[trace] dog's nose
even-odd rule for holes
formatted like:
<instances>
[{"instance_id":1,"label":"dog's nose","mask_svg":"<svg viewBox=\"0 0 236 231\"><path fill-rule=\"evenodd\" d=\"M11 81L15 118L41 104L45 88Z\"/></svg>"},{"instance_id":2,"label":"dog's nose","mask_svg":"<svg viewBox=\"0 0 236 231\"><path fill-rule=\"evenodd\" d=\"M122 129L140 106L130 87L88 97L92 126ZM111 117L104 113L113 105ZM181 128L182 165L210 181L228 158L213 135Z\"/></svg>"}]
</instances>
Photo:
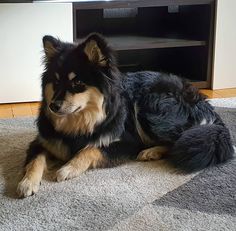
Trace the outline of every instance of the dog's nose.
<instances>
[{"instance_id":1,"label":"dog's nose","mask_svg":"<svg viewBox=\"0 0 236 231\"><path fill-rule=\"evenodd\" d=\"M57 101L52 102L49 106L52 111L54 112L58 112L60 109L62 105L62 101L57 100Z\"/></svg>"}]
</instances>

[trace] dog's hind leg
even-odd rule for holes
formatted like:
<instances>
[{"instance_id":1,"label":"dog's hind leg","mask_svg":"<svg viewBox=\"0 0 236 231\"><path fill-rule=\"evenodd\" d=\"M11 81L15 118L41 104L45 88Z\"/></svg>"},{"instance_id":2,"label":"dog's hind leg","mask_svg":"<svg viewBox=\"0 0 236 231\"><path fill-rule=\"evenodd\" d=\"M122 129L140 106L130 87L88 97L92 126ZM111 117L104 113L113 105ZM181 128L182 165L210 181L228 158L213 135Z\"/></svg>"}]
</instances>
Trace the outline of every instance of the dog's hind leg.
<instances>
[{"instance_id":1,"label":"dog's hind leg","mask_svg":"<svg viewBox=\"0 0 236 231\"><path fill-rule=\"evenodd\" d=\"M137 160L139 161L143 161L158 160L162 158L169 150L168 147L164 146L156 146L149 148L141 151L138 155Z\"/></svg>"},{"instance_id":2,"label":"dog's hind leg","mask_svg":"<svg viewBox=\"0 0 236 231\"><path fill-rule=\"evenodd\" d=\"M34 194L38 191L44 170L46 167L46 155L47 155L46 151L42 148L40 144L39 143L38 145L37 140L32 142L28 150L28 153L26 161L25 170L25 174L23 178L19 183L17 188L17 192L20 198L21 197L26 197L30 196Z\"/></svg>"},{"instance_id":3,"label":"dog's hind leg","mask_svg":"<svg viewBox=\"0 0 236 231\"><path fill-rule=\"evenodd\" d=\"M74 178L80 175L87 170L91 168L105 167L107 162L106 158L105 158L100 149L92 147L87 147L82 150L77 154L69 161L57 171L56 175L56 179L58 182Z\"/></svg>"}]
</instances>

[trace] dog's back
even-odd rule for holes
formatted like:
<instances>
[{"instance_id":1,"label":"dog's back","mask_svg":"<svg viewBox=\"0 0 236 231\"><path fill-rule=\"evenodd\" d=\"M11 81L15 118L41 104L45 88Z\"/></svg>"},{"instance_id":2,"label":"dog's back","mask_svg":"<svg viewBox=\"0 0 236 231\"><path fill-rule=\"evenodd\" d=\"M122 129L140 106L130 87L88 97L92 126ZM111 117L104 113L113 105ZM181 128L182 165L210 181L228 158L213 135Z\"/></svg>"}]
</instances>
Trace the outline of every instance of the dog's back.
<instances>
[{"instance_id":1,"label":"dog's back","mask_svg":"<svg viewBox=\"0 0 236 231\"><path fill-rule=\"evenodd\" d=\"M130 99L135 108L135 113L136 123L139 128L140 136L143 136L144 142L148 140L147 145L164 145L169 147L166 157L176 167L188 172L199 170L209 166L221 163L233 157L234 151L229 132L220 118L209 103L205 100L205 96L199 93L197 89L185 80L175 75L155 72L138 72L133 74L129 73L123 84L129 86L128 92L132 92ZM133 82L132 86L129 82Z\"/></svg>"}]
</instances>

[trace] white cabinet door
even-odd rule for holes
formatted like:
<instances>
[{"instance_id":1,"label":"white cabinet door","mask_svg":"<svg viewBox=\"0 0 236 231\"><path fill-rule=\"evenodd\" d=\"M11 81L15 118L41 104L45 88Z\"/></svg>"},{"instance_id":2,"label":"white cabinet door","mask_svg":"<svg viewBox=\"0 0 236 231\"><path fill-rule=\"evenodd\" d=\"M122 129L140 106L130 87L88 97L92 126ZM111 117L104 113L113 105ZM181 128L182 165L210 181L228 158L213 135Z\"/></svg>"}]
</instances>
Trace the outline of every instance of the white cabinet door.
<instances>
[{"instance_id":1,"label":"white cabinet door","mask_svg":"<svg viewBox=\"0 0 236 231\"><path fill-rule=\"evenodd\" d=\"M55 36L65 41L72 42L73 38L72 13L72 3L34 3L22 4L0 4L0 103L16 102L39 101L41 98L40 79L43 68L41 64L43 52L42 51L42 37L47 34Z\"/></svg>"},{"instance_id":2,"label":"white cabinet door","mask_svg":"<svg viewBox=\"0 0 236 231\"><path fill-rule=\"evenodd\" d=\"M236 51L236 25L235 27L236 19L236 0L218 0L217 8L216 27L215 53L214 61L213 76L213 89L232 88L236 88L236 57L235 59Z\"/></svg>"}]
</instances>

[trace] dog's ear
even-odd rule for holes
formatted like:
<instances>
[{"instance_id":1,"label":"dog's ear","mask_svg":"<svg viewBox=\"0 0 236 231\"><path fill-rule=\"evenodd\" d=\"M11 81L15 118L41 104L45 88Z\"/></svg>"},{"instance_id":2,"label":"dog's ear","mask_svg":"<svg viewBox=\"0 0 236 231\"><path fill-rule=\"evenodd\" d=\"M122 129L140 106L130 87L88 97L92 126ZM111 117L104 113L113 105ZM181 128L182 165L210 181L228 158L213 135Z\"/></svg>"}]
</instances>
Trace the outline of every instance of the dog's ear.
<instances>
[{"instance_id":1,"label":"dog's ear","mask_svg":"<svg viewBox=\"0 0 236 231\"><path fill-rule=\"evenodd\" d=\"M61 43L60 40L57 39L52 36L49 35L45 35L43 38L43 45L45 54L47 59L49 60L57 53Z\"/></svg>"},{"instance_id":2,"label":"dog's ear","mask_svg":"<svg viewBox=\"0 0 236 231\"><path fill-rule=\"evenodd\" d=\"M108 45L105 39L100 35L96 33L89 35L87 39L81 44L82 46L83 51L86 55L89 61L99 66L104 66L102 67L108 66L113 60L114 62L113 52Z\"/></svg>"}]
</instances>

